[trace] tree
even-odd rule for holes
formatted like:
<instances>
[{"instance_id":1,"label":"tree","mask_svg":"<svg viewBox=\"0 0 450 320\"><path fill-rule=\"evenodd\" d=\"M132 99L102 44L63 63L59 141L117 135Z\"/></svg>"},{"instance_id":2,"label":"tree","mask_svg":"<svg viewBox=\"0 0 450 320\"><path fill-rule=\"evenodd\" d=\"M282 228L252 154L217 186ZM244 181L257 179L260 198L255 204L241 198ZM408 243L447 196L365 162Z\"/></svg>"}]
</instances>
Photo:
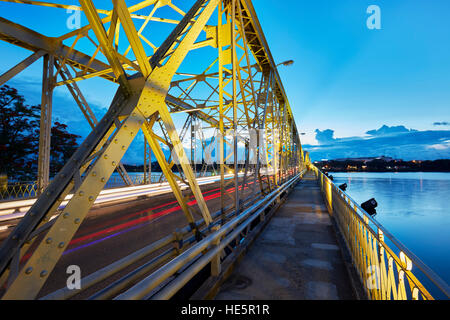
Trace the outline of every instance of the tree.
<instances>
[{"instance_id":1,"label":"tree","mask_svg":"<svg viewBox=\"0 0 450 320\"><path fill-rule=\"evenodd\" d=\"M26 105L24 97L18 94L17 90L6 85L0 88L0 169L1 173L6 173L8 176L20 179L25 179L29 178L33 171L36 171L37 165L34 160L37 153L39 141L38 136L39 127L40 105L34 106Z\"/></svg>"},{"instance_id":2,"label":"tree","mask_svg":"<svg viewBox=\"0 0 450 320\"><path fill-rule=\"evenodd\" d=\"M72 134L67 131L67 125L59 122L55 122L51 129L51 154L50 171L50 175L56 175L62 168L78 147L77 140L80 136Z\"/></svg>"},{"instance_id":3,"label":"tree","mask_svg":"<svg viewBox=\"0 0 450 320\"><path fill-rule=\"evenodd\" d=\"M37 171L39 144L40 105L27 105L23 96L19 94L17 90L6 85L0 87L0 174L7 174L9 179L21 181L28 180L35 180L37 175ZM67 131L67 125L57 122L52 125L51 134L51 154L50 171L52 176L58 172L77 148L77 139L79 136L72 134Z\"/></svg>"}]
</instances>

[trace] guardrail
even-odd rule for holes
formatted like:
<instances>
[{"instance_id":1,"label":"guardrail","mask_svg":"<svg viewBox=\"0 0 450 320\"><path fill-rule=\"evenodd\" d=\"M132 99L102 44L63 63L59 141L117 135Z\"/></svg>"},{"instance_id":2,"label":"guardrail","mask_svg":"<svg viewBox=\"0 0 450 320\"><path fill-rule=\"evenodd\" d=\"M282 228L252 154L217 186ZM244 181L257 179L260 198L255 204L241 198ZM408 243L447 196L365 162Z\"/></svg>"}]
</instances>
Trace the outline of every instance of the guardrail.
<instances>
[{"instance_id":1,"label":"guardrail","mask_svg":"<svg viewBox=\"0 0 450 320\"><path fill-rule=\"evenodd\" d=\"M37 197L37 184L36 180L31 182L18 182L10 183L6 182L0 186L0 200L7 200L24 199ZM105 188L113 188L127 186L123 180L120 176L113 175L108 181ZM130 174L129 176L131 180L134 185L139 185L144 184L144 174ZM152 173L151 178L151 183L164 182L165 180L165 176L158 173Z\"/></svg>"},{"instance_id":2,"label":"guardrail","mask_svg":"<svg viewBox=\"0 0 450 320\"><path fill-rule=\"evenodd\" d=\"M15 183L9 184L5 183L4 185L0 186L0 200L13 199L25 198L36 197L37 193L37 182L23 182L21 183Z\"/></svg>"},{"instance_id":3,"label":"guardrail","mask_svg":"<svg viewBox=\"0 0 450 320\"><path fill-rule=\"evenodd\" d=\"M352 257L352 261L357 271L368 298L376 300L434 300L433 296L418 279L419 274L426 281L434 284L439 291L448 298L450 298L449 286L443 280L374 219L349 196L339 188L313 164L308 167L316 174L330 215L334 218Z\"/></svg>"},{"instance_id":4,"label":"guardrail","mask_svg":"<svg viewBox=\"0 0 450 320\"><path fill-rule=\"evenodd\" d=\"M243 200L241 211L231 211L227 206L225 213L220 211L211 214L214 222L206 226L203 219L199 219L196 223L204 237L199 241L192 232L192 226L187 226L81 279L81 289L74 289L62 288L42 298L43 300L68 299L93 287L108 278L119 273L145 258L148 260L110 284L106 287L92 294L88 299L141 299L145 298L158 299L169 299L188 283L195 276L210 263L211 275L217 275L220 271L221 265L238 247L247 245L246 241L257 227L268 221L267 216L268 210L274 210L274 205L279 205L280 197L293 187L302 176L306 170L292 176L283 184L268 194L252 194Z\"/></svg>"}]
</instances>

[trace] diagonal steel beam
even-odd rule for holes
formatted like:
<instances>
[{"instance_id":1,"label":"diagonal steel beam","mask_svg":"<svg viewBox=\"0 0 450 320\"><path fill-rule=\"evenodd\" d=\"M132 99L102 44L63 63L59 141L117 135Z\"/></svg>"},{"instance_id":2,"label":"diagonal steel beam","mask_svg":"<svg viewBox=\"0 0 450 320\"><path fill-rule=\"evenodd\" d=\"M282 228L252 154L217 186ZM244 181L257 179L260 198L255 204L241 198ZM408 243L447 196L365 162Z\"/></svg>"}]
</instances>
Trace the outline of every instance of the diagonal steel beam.
<instances>
[{"instance_id":1,"label":"diagonal steel beam","mask_svg":"<svg viewBox=\"0 0 450 320\"><path fill-rule=\"evenodd\" d=\"M117 14L130 44L140 68L142 74L146 77L149 75L152 69L151 68L147 56L137 33L129 12L124 0L113 0L114 10Z\"/></svg>"},{"instance_id":2,"label":"diagonal steel beam","mask_svg":"<svg viewBox=\"0 0 450 320\"><path fill-rule=\"evenodd\" d=\"M113 71L122 87L129 93L131 89L128 83L127 76L117 55L117 52L109 40L102 22L100 19L93 3L91 0L80 0L80 4L82 5L84 12L96 36L99 43L103 50L102 50L108 61ZM114 28L116 24L112 20L112 25ZM114 17L114 11L113 13L113 19ZM110 36L114 36L114 33Z\"/></svg>"},{"instance_id":3,"label":"diagonal steel beam","mask_svg":"<svg viewBox=\"0 0 450 320\"><path fill-rule=\"evenodd\" d=\"M28 57L19 63L15 66L4 73L0 76L0 86L1 86L15 76L21 72L37 60L43 56L46 52L43 50L39 50Z\"/></svg>"},{"instance_id":4,"label":"diagonal steel beam","mask_svg":"<svg viewBox=\"0 0 450 320\"><path fill-rule=\"evenodd\" d=\"M84 96L76 83L68 83L66 85L69 91L85 117L92 129L98 124L98 121L91 109ZM117 171L126 185L133 185L133 183L121 161L117 167ZM60 71L60 75L63 80L67 79L67 74L69 74L68 68L64 65Z\"/></svg>"},{"instance_id":5,"label":"diagonal steel beam","mask_svg":"<svg viewBox=\"0 0 450 320\"><path fill-rule=\"evenodd\" d=\"M66 46L58 39L45 36L21 25L0 17L0 40L2 40L34 52L37 52L41 50L58 58L62 59L66 58L66 63L76 68L82 69L86 69L90 72L105 70L112 68L107 64L95 59L90 63L91 57L79 51L75 50L70 51L70 47ZM116 77L111 71L99 76L111 81L116 82Z\"/></svg>"}]
</instances>

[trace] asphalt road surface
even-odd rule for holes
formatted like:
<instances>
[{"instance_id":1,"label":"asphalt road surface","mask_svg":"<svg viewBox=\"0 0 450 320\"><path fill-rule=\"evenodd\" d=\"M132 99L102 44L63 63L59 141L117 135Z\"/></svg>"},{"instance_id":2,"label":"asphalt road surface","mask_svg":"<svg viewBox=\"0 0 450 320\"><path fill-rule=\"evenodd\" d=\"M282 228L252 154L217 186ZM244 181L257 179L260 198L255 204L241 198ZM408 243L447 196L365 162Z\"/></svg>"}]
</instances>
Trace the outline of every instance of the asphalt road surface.
<instances>
[{"instance_id":1,"label":"asphalt road surface","mask_svg":"<svg viewBox=\"0 0 450 320\"><path fill-rule=\"evenodd\" d=\"M66 286L66 281L70 275L66 272L69 265L79 265L81 272L81 277L85 277L93 272L118 260L172 233L178 228L183 228L189 223L171 192L145 199L94 208L88 214L47 280L38 297L42 297L56 290ZM206 202L211 213L220 210L220 198L219 181L205 185L201 185L201 189ZM97 285L74 297L79 300L87 298L98 289L106 286L141 264L143 259ZM194 206L195 220L201 219L201 215L195 200L189 190L185 190L182 195L191 195L190 206ZM251 194L253 185L251 184L241 194L241 200ZM9 232L1 232L0 241L4 240ZM23 263L29 258L30 254L26 253L20 262ZM226 189L233 194L233 184ZM230 197L225 197L227 204L232 204ZM249 178L251 183L253 178Z\"/></svg>"}]
</instances>

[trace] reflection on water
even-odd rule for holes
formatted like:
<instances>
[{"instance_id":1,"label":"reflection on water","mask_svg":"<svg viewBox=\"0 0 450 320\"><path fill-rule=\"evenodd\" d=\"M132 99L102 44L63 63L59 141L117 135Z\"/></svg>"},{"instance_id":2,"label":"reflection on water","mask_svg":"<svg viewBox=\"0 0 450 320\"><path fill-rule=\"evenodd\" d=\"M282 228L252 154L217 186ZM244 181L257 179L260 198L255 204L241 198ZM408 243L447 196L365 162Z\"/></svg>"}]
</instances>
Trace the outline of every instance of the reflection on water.
<instances>
[{"instance_id":1,"label":"reflection on water","mask_svg":"<svg viewBox=\"0 0 450 320\"><path fill-rule=\"evenodd\" d=\"M348 186L346 193L360 204L374 196L378 204L376 219L401 242L444 279L448 284L450 281L450 173L367 173L363 172L345 173L332 173L334 181L338 185L346 182Z\"/></svg>"}]
</instances>

